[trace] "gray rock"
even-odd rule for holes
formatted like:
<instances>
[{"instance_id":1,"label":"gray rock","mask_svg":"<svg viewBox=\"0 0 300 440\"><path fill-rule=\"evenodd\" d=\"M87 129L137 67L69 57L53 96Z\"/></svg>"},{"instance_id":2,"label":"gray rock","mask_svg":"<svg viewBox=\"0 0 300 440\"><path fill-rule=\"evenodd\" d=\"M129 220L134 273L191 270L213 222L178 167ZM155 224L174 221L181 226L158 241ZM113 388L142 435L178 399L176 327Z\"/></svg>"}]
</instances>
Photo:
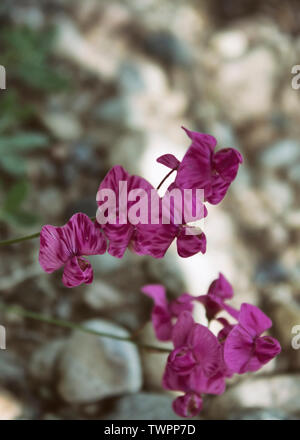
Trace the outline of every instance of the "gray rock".
<instances>
[{"instance_id":1,"label":"gray rock","mask_svg":"<svg viewBox=\"0 0 300 440\"><path fill-rule=\"evenodd\" d=\"M57 34L55 51L70 60L81 68L94 73L96 75L102 79L107 80L112 80L116 77L117 63L118 63L114 51L106 51L104 55L102 48L95 48L85 37L80 31L79 27L69 19L60 17L56 20L57 28Z\"/></svg>"},{"instance_id":2,"label":"gray rock","mask_svg":"<svg viewBox=\"0 0 300 440\"><path fill-rule=\"evenodd\" d=\"M94 114L96 118L102 121L109 122L113 124L119 124L121 123L126 124L128 113L131 110L127 101L125 97L114 97L104 101L95 109Z\"/></svg>"},{"instance_id":3,"label":"gray rock","mask_svg":"<svg viewBox=\"0 0 300 440\"><path fill-rule=\"evenodd\" d=\"M169 253L166 258L162 261L158 259L148 259L147 264L147 271L150 277L154 279L156 283L161 283L162 281L166 288L172 292L176 292L176 296L179 292L184 290L184 281L177 262L175 258Z\"/></svg>"},{"instance_id":4,"label":"gray rock","mask_svg":"<svg viewBox=\"0 0 300 440\"><path fill-rule=\"evenodd\" d=\"M213 399L208 412L210 418L225 419L230 417L230 415L242 409L256 409L267 410L270 408L281 411L283 410L288 414L297 414L300 410L300 402L299 398L300 388L300 374L295 375L281 375L270 377L266 377L247 379L227 390L224 394Z\"/></svg>"},{"instance_id":5,"label":"gray rock","mask_svg":"<svg viewBox=\"0 0 300 440\"><path fill-rule=\"evenodd\" d=\"M271 51L266 47L257 47L239 58L230 59L226 62L221 63L216 78L212 75L212 79L214 82L214 88L220 100L220 104L230 120L236 124L241 124L253 119L257 120L261 117L267 117L272 111L273 107L273 96L275 85L274 79L276 75L277 69L276 59Z\"/></svg>"},{"instance_id":6,"label":"gray rock","mask_svg":"<svg viewBox=\"0 0 300 440\"><path fill-rule=\"evenodd\" d=\"M58 386L58 390L63 399L68 402L77 403L87 403L118 395L137 392L141 388L142 378L140 361L138 351L135 345L130 343L96 336L83 333L79 331L75 331L66 345L59 362L59 366L60 380ZM130 336L125 329L107 321L96 319L85 322L84 325L90 329L101 332L110 333L117 336L125 337Z\"/></svg>"},{"instance_id":7,"label":"gray rock","mask_svg":"<svg viewBox=\"0 0 300 440\"><path fill-rule=\"evenodd\" d=\"M289 416L289 415L282 411L275 409L270 408L266 409L262 409L246 410L238 411L232 414L227 418L230 420L292 420L290 419L298 420L298 418L294 418Z\"/></svg>"},{"instance_id":8,"label":"gray rock","mask_svg":"<svg viewBox=\"0 0 300 440\"><path fill-rule=\"evenodd\" d=\"M167 63L169 65L177 65L185 67L191 66L193 60L191 50L184 42L168 31L163 30L147 35L144 41L144 47L146 52L162 61L163 63Z\"/></svg>"},{"instance_id":9,"label":"gray rock","mask_svg":"<svg viewBox=\"0 0 300 440\"><path fill-rule=\"evenodd\" d=\"M295 161L300 158L300 145L299 141L292 139L284 139L275 143L262 153L260 160L261 164L266 167L273 169L281 167L286 167L294 164Z\"/></svg>"},{"instance_id":10,"label":"gray rock","mask_svg":"<svg viewBox=\"0 0 300 440\"><path fill-rule=\"evenodd\" d=\"M29 368L30 373L32 377L39 381L44 382L50 382L53 377L55 366L57 362L58 358L62 351L66 343L66 339L57 339L46 344L36 350L33 354L30 361Z\"/></svg>"},{"instance_id":11,"label":"gray rock","mask_svg":"<svg viewBox=\"0 0 300 440\"><path fill-rule=\"evenodd\" d=\"M13 9L9 8L9 12L12 18L16 25L26 26L32 29L37 30L42 29L45 24L45 17L43 9L35 6L16 4ZM4 8L6 3L4 2Z\"/></svg>"},{"instance_id":12,"label":"gray rock","mask_svg":"<svg viewBox=\"0 0 300 440\"><path fill-rule=\"evenodd\" d=\"M243 167L241 167L236 180L232 186L235 196L237 202L236 207L238 214L238 216L243 225L252 230L259 230L265 228L270 229L273 224L274 220L271 211L265 209L265 202L263 199L261 194L256 191L252 188L247 188L247 185L243 186L243 191L241 191L237 181L238 181L240 175L240 171L242 172ZM255 212L255 215L252 213Z\"/></svg>"},{"instance_id":13,"label":"gray rock","mask_svg":"<svg viewBox=\"0 0 300 440\"><path fill-rule=\"evenodd\" d=\"M45 125L56 138L63 141L76 140L79 138L82 132L82 128L78 119L72 114L68 114L64 112L53 112L52 111L41 115L42 120Z\"/></svg>"},{"instance_id":14,"label":"gray rock","mask_svg":"<svg viewBox=\"0 0 300 440\"><path fill-rule=\"evenodd\" d=\"M213 133L214 137L218 140L218 147L216 148L223 148L232 147L240 149L240 147L239 143L232 126L229 124L227 124L222 121L213 121L208 127L208 131L209 133Z\"/></svg>"},{"instance_id":15,"label":"gray rock","mask_svg":"<svg viewBox=\"0 0 300 440\"><path fill-rule=\"evenodd\" d=\"M121 137L118 140L114 145L112 145L108 152L109 156L107 161L113 166L116 164L120 164L127 170L131 173L139 174L139 159L143 152L145 144L145 138L144 133L137 131L133 132L129 131Z\"/></svg>"},{"instance_id":16,"label":"gray rock","mask_svg":"<svg viewBox=\"0 0 300 440\"><path fill-rule=\"evenodd\" d=\"M135 93L142 92L145 88L145 82L143 79L138 65L132 62L124 61L126 62L121 63L118 74L118 80L120 88L123 93Z\"/></svg>"},{"instance_id":17,"label":"gray rock","mask_svg":"<svg viewBox=\"0 0 300 440\"><path fill-rule=\"evenodd\" d=\"M101 275L107 274L110 272L116 271L120 269L124 264L124 260L127 261L127 255L124 256L123 259L119 259L112 256L107 252L103 255L89 256L89 260L91 263L93 267L95 273L99 273Z\"/></svg>"},{"instance_id":18,"label":"gray rock","mask_svg":"<svg viewBox=\"0 0 300 440\"><path fill-rule=\"evenodd\" d=\"M0 355L0 373L1 383L9 383L20 384L24 381L25 377L24 365L23 364L17 355L10 351L6 350L1 350Z\"/></svg>"},{"instance_id":19,"label":"gray rock","mask_svg":"<svg viewBox=\"0 0 300 440\"><path fill-rule=\"evenodd\" d=\"M288 208L292 205L294 198L293 190L289 184L279 179L275 178L271 176L266 176L262 183L262 195L263 199L267 202L267 207L270 207L274 212L278 214L285 213Z\"/></svg>"},{"instance_id":20,"label":"gray rock","mask_svg":"<svg viewBox=\"0 0 300 440\"><path fill-rule=\"evenodd\" d=\"M91 285L87 286L87 288L84 293L84 301L91 309L96 310L103 310L117 306L120 306L126 297L124 299L124 295L109 284L102 281L94 281Z\"/></svg>"},{"instance_id":21,"label":"gray rock","mask_svg":"<svg viewBox=\"0 0 300 440\"><path fill-rule=\"evenodd\" d=\"M256 270L255 276L255 280L257 284L261 285L265 285L269 283L285 281L288 279L289 274L281 264L277 261L266 261L259 264Z\"/></svg>"},{"instance_id":22,"label":"gray rock","mask_svg":"<svg viewBox=\"0 0 300 440\"><path fill-rule=\"evenodd\" d=\"M95 155L95 149L94 149L89 141L84 140L77 143L76 142L70 152L70 160L76 164L80 167L86 167L90 168L93 164L93 163L97 162L97 158Z\"/></svg>"},{"instance_id":23,"label":"gray rock","mask_svg":"<svg viewBox=\"0 0 300 440\"><path fill-rule=\"evenodd\" d=\"M56 220L62 213L64 211L66 202L65 195L62 191L55 187L48 187L44 189L40 188L39 192L39 196L37 200L37 205L38 203L37 209L39 212L43 212L43 214L51 224L52 219Z\"/></svg>"},{"instance_id":24,"label":"gray rock","mask_svg":"<svg viewBox=\"0 0 300 440\"><path fill-rule=\"evenodd\" d=\"M173 399L172 396L166 394L150 393L139 393L129 396L125 396L118 400L114 409L104 417L107 420L182 420L172 411L172 403Z\"/></svg>"},{"instance_id":25,"label":"gray rock","mask_svg":"<svg viewBox=\"0 0 300 440\"><path fill-rule=\"evenodd\" d=\"M300 163L297 163L294 165L289 169L288 176L294 183L299 184L300 184Z\"/></svg>"}]
</instances>

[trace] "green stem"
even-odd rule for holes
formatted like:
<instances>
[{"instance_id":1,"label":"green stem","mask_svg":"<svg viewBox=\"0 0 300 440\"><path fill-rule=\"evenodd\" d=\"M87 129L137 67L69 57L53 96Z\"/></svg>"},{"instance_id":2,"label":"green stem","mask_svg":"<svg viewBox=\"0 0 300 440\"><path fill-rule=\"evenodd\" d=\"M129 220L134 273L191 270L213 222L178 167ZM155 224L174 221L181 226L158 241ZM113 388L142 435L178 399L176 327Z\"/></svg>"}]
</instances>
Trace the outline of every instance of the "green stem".
<instances>
[{"instance_id":1,"label":"green stem","mask_svg":"<svg viewBox=\"0 0 300 440\"><path fill-rule=\"evenodd\" d=\"M85 333L121 341L133 343L143 349L165 353L170 353L171 350L160 347L147 344L144 344L134 340L134 338L130 337L123 337L104 332L100 332L95 330L90 329L84 326L79 324L45 315L39 314L39 313L24 309L18 306L7 306L0 302L0 310L3 310L5 312L15 314L27 318L54 325L61 327L68 328L74 330L78 330Z\"/></svg>"},{"instance_id":2,"label":"green stem","mask_svg":"<svg viewBox=\"0 0 300 440\"><path fill-rule=\"evenodd\" d=\"M0 242L0 246L3 246L17 243L32 239L37 238L39 237L40 233L40 232L26 236L20 237L18 238L5 240Z\"/></svg>"},{"instance_id":3,"label":"green stem","mask_svg":"<svg viewBox=\"0 0 300 440\"><path fill-rule=\"evenodd\" d=\"M13 244L18 243L36 238L37 238L40 236L40 232L37 232L37 233L13 239L3 240L5 241L0 241L0 246L10 245ZM91 217L89 218L93 221L95 221L96 217Z\"/></svg>"},{"instance_id":4,"label":"green stem","mask_svg":"<svg viewBox=\"0 0 300 440\"><path fill-rule=\"evenodd\" d=\"M161 187L163 184L167 179L176 169L175 168L173 169L165 176L156 189L158 191Z\"/></svg>"}]
</instances>

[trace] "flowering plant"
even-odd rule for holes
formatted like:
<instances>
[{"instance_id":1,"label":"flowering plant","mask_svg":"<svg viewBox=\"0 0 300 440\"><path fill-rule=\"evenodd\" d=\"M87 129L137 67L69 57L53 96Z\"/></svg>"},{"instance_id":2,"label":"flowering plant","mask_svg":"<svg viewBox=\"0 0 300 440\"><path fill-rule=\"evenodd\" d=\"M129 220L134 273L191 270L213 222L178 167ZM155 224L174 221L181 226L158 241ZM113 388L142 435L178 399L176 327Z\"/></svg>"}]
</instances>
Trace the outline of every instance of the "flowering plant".
<instances>
[{"instance_id":1,"label":"flowering plant","mask_svg":"<svg viewBox=\"0 0 300 440\"><path fill-rule=\"evenodd\" d=\"M172 340L174 347L168 358L163 379L163 388L185 392L182 396L176 398L173 404L174 412L183 417L190 417L196 415L202 408L202 398L204 394L222 394L225 390L225 379L236 373L241 374L258 370L277 355L280 351L280 344L276 339L269 336L260 336L273 325L271 320L256 306L245 303L237 310L225 304L224 300L233 296L232 287L223 275L219 274L218 278L212 282L206 295L194 297L185 293L176 300L168 304L164 287L160 285L147 285L142 288L142 292L154 299L154 306L152 314L152 321L156 336L160 340ZM195 322L192 315L194 301L199 301L204 305L209 324L214 318L223 326L216 337L208 327ZM215 318L220 311L225 311L238 323L230 323L224 318Z\"/></svg>"},{"instance_id":2,"label":"flowering plant","mask_svg":"<svg viewBox=\"0 0 300 440\"><path fill-rule=\"evenodd\" d=\"M155 258L162 258L172 243L176 238L178 254L184 258L191 256L199 252L206 253L206 237L202 230L188 223L199 220L207 216L205 202L216 204L223 199L231 183L237 175L239 164L243 162L241 154L233 148L222 149L215 153L216 139L212 136L184 129L193 142L180 163L171 153L160 157L156 160L176 172L176 177L162 198L148 181L141 177L131 175L120 166L114 166L107 174L101 183L97 195L98 209L95 223L91 222L85 215L80 213L73 216L66 225L60 228L48 225L43 227L40 236L40 262L43 269L49 273L65 264L63 282L68 288L92 281L92 270L90 264L81 256L101 254L106 250L106 241L108 241L108 251L113 257L122 258L127 248L140 255L149 255Z\"/></svg>"},{"instance_id":3,"label":"flowering plant","mask_svg":"<svg viewBox=\"0 0 300 440\"><path fill-rule=\"evenodd\" d=\"M82 213L75 213L63 227L45 225L39 234L15 240L9 240L1 244L9 244L40 235L39 263L48 274L64 266L62 280L64 285L71 288L84 283L89 285L93 280L93 269L86 256L104 254L107 250L113 257L122 258L127 248L139 255L148 255L154 258L163 258L171 244L175 240L179 256L183 258L206 252L206 237L202 229L191 224L206 217L208 213L206 204L217 204L222 201L236 176L243 159L240 153L232 148L221 149L215 152L217 141L213 136L184 129L192 142L181 162L170 153L157 158L157 162L171 169L156 190L142 177L129 174L122 166L116 165L107 174L100 184L97 196L98 209L96 218L92 219ZM204 394L220 394L224 392L226 379L234 374L256 371L281 352L279 342L270 336L261 335L272 326L271 320L257 307L243 302L239 311L227 303L233 296L233 288L223 274L219 274L218 278L213 281L205 295L195 296L185 293L168 303L164 286L158 284L143 286L142 292L153 299L152 321L157 340L172 341L174 348L168 356L162 383L164 388L185 393L174 400L173 409L181 417L190 417L201 411ZM195 301L205 307L208 324L195 322L193 315ZM158 191L162 184L173 173L177 175L163 196L159 196ZM212 320L217 320L222 327L216 336L208 327ZM43 321L63 325L56 320L43 317ZM37 314L24 312L24 316L37 319ZM218 316L220 312L227 313L228 317ZM72 327L71 323L64 326Z\"/></svg>"}]
</instances>

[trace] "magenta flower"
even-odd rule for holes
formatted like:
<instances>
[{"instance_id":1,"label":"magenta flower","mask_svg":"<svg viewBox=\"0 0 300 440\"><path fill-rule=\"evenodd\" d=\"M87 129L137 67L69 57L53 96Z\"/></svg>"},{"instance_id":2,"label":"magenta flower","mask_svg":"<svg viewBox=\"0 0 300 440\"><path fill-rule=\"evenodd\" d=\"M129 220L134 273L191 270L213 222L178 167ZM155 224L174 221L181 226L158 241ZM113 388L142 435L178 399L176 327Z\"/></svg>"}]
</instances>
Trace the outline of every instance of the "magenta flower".
<instances>
[{"instance_id":1,"label":"magenta flower","mask_svg":"<svg viewBox=\"0 0 300 440\"><path fill-rule=\"evenodd\" d=\"M230 148L222 149L215 153L214 151L217 143L216 139L212 135L190 131L190 130L183 128L192 141L192 143L179 165L177 160L173 155L164 155L157 159L157 161L177 171L177 175L175 181L176 186L183 189L192 188L204 189L205 200L212 204L218 204L224 197L230 185L237 175L239 164L243 162L242 156L236 149Z\"/></svg>"},{"instance_id":2,"label":"magenta flower","mask_svg":"<svg viewBox=\"0 0 300 440\"><path fill-rule=\"evenodd\" d=\"M160 224L159 226L153 225L147 225L139 235L139 239L138 246L134 247L137 253L150 255L156 258L163 258L173 241L176 239L177 251L179 256L183 258L187 258L200 252L205 254L206 250L206 237L200 228L193 227L185 225L176 225L171 223L169 224Z\"/></svg>"},{"instance_id":3,"label":"magenta flower","mask_svg":"<svg viewBox=\"0 0 300 440\"><path fill-rule=\"evenodd\" d=\"M195 415L195 412L188 409L193 396L194 408L197 408L197 412L201 410L202 403L201 396L203 393L210 394L220 394L224 392L225 388L225 376L226 368L223 359L222 348L215 335L205 326L195 323L190 312L184 311L179 316L172 333L172 338L174 346L174 350L169 355L163 379L163 385L166 389L182 391L186 393L185 397L174 402L173 409L180 415L186 414Z\"/></svg>"},{"instance_id":4,"label":"magenta flower","mask_svg":"<svg viewBox=\"0 0 300 440\"><path fill-rule=\"evenodd\" d=\"M176 299L168 303L164 286L157 284L152 285L144 285L141 291L154 300L154 306L152 312L152 323L157 339L164 341L171 340L172 336L172 331L174 326L173 322L173 318L178 317L182 311L193 311L193 305L191 301L194 298L187 294L183 294Z\"/></svg>"},{"instance_id":5,"label":"magenta flower","mask_svg":"<svg viewBox=\"0 0 300 440\"><path fill-rule=\"evenodd\" d=\"M141 177L129 174L123 167L117 165L110 170L100 184L99 191L104 190L111 190L111 194L115 195L112 201L97 200L100 212L104 214L106 210L110 210L113 215L105 224L101 224L105 234L109 241L109 246L108 251L113 257L122 258L129 245L133 251L139 254L145 254L146 252L140 242L143 237L143 227L150 223L151 195L151 190L154 190L150 183ZM137 200L129 200L129 193L134 190L138 199L140 193L141 205L142 209L145 214L145 218L141 218L135 225L130 217L130 211Z\"/></svg>"},{"instance_id":6,"label":"magenta flower","mask_svg":"<svg viewBox=\"0 0 300 440\"><path fill-rule=\"evenodd\" d=\"M94 255L106 253L106 241L100 228L93 223L88 216L82 213L77 213L71 217L67 224L61 227L55 227L51 225L44 225L40 234L40 244L39 261L41 266L46 272L50 273L58 269L64 265L64 271L62 280L66 287L73 287L84 283L88 284L92 282L93 278L93 272L91 264L83 255Z\"/></svg>"},{"instance_id":7,"label":"magenta flower","mask_svg":"<svg viewBox=\"0 0 300 440\"><path fill-rule=\"evenodd\" d=\"M172 406L175 413L181 417L188 418L195 416L202 410L203 402L201 396L196 394L197 393L189 392L181 396L178 396L173 402Z\"/></svg>"},{"instance_id":8,"label":"magenta flower","mask_svg":"<svg viewBox=\"0 0 300 440\"><path fill-rule=\"evenodd\" d=\"M215 318L215 317L221 310L225 310L232 316L236 319L238 319L239 312L232 307L227 305L225 302L227 299L231 299L233 296L233 289L231 285L222 273L219 273L219 277L211 283L211 284L206 295L202 295L195 298L199 301L205 306L207 318L209 321Z\"/></svg>"},{"instance_id":9,"label":"magenta flower","mask_svg":"<svg viewBox=\"0 0 300 440\"><path fill-rule=\"evenodd\" d=\"M190 207L187 201L188 197L182 196L182 191L178 189L180 197L175 198L174 205L165 196L161 199L149 182L138 176L131 176L120 166L115 166L109 171L100 185L98 195L101 193L104 197L97 197L99 208L97 215L97 220L101 225L105 234L109 241L109 247L108 252L115 257L122 258L127 247L140 255L149 255L155 258L163 258L174 239L177 239L177 248L180 256L187 257L199 252L205 253L206 248L206 238L203 232L186 224L190 218L189 209L200 219L208 213L203 204L196 211L196 194L191 194ZM179 208L181 209L182 217L181 221L176 221ZM132 213L136 214L133 220ZM105 191L110 191L106 196ZM136 218L138 213L141 218ZM107 216L108 211L111 215Z\"/></svg>"},{"instance_id":10,"label":"magenta flower","mask_svg":"<svg viewBox=\"0 0 300 440\"><path fill-rule=\"evenodd\" d=\"M160 205L158 221L157 225L145 225L139 236L139 244L144 253L151 255L157 258L162 258L174 240L176 239L177 251L179 256L186 258L194 255L199 252L206 253L206 236L199 227L189 226L190 221L200 220L207 215L207 210L203 203L197 199L197 196L194 190L189 196L180 189L173 186L173 184L168 188L168 192L160 199ZM178 191L177 196L173 199L170 195L173 188ZM166 220L166 212L168 215L168 220Z\"/></svg>"},{"instance_id":11,"label":"magenta flower","mask_svg":"<svg viewBox=\"0 0 300 440\"><path fill-rule=\"evenodd\" d=\"M276 339L269 336L261 336L261 334L271 327L272 322L258 307L249 304L243 303L240 310L238 323L231 331L226 338L224 348L224 359L229 369L234 372L241 374L250 371L256 371L282 351L279 343Z\"/></svg>"},{"instance_id":12,"label":"magenta flower","mask_svg":"<svg viewBox=\"0 0 300 440\"><path fill-rule=\"evenodd\" d=\"M224 344L227 338L227 337L231 331L236 325L237 324L230 324L227 319L223 318L217 318L217 321L220 322L223 326L223 327L219 332L217 336L218 340L221 344Z\"/></svg>"},{"instance_id":13,"label":"magenta flower","mask_svg":"<svg viewBox=\"0 0 300 440\"><path fill-rule=\"evenodd\" d=\"M177 169L180 164L180 162L174 155L170 154L167 154L163 155L158 158L157 157L157 162L160 163L173 170Z\"/></svg>"},{"instance_id":14,"label":"magenta flower","mask_svg":"<svg viewBox=\"0 0 300 440\"><path fill-rule=\"evenodd\" d=\"M223 327L219 332L217 336L218 341L221 345L223 352L223 359L224 357L224 347L227 337L231 331L236 325L237 324L231 324L224 318L217 318L217 322L218 320L223 326ZM232 377L234 373L228 366L229 365L225 364L225 371L224 375L228 378Z\"/></svg>"}]
</instances>

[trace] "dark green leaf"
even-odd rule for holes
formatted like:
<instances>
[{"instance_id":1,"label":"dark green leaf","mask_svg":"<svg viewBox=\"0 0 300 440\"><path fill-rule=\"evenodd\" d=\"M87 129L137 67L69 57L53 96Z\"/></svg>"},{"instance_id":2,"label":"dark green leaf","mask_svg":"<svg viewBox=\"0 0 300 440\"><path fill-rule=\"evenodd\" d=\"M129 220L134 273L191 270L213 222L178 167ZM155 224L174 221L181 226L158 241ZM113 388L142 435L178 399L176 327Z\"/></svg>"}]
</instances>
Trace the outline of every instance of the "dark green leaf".
<instances>
[{"instance_id":1,"label":"dark green leaf","mask_svg":"<svg viewBox=\"0 0 300 440\"><path fill-rule=\"evenodd\" d=\"M31 226L35 224L39 221L39 217L31 212L20 210L16 212L15 211L13 215L15 223L21 226Z\"/></svg>"},{"instance_id":2,"label":"dark green leaf","mask_svg":"<svg viewBox=\"0 0 300 440\"><path fill-rule=\"evenodd\" d=\"M2 156L2 158L0 154L0 164L7 172L16 176L24 176L26 170L25 163L24 159L21 157L11 155Z\"/></svg>"},{"instance_id":3,"label":"dark green leaf","mask_svg":"<svg viewBox=\"0 0 300 440\"><path fill-rule=\"evenodd\" d=\"M12 187L9 191L4 202L3 209L4 211L11 212L18 210L21 204L25 199L28 192L28 185L26 181L20 181L15 184Z\"/></svg>"},{"instance_id":4,"label":"dark green leaf","mask_svg":"<svg viewBox=\"0 0 300 440\"><path fill-rule=\"evenodd\" d=\"M7 154L11 155L17 153L31 151L38 148L45 148L48 144L48 137L41 133L22 132L24 133L19 133L13 136L0 136L0 156Z\"/></svg>"}]
</instances>

